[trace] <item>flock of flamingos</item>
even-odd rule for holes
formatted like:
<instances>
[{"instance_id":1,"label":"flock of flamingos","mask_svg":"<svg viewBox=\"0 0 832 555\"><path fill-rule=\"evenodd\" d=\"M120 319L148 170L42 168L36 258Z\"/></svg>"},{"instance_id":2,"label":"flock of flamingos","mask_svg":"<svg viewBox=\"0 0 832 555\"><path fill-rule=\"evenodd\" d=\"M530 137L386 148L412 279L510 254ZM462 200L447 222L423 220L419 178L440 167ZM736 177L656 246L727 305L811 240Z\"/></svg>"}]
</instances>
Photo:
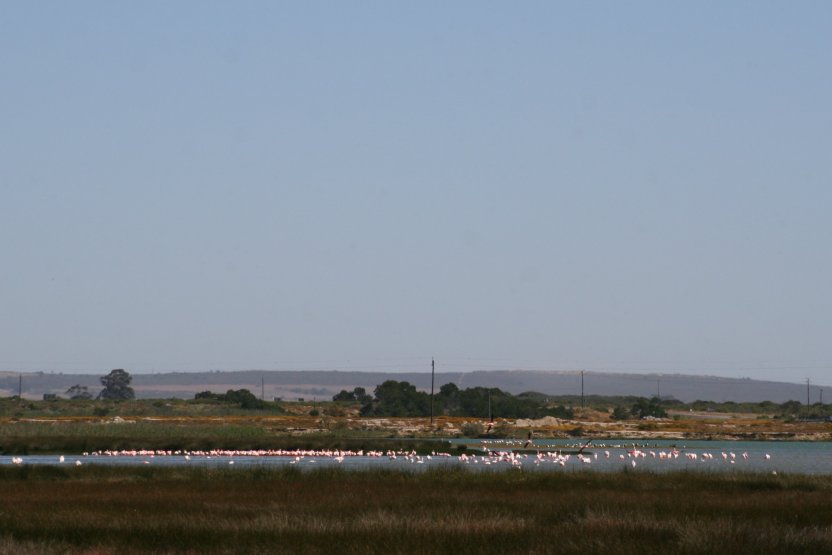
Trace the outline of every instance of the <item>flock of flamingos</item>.
<instances>
[{"instance_id":1,"label":"flock of flamingos","mask_svg":"<svg viewBox=\"0 0 832 555\"><path fill-rule=\"evenodd\" d=\"M671 448L657 449L634 445L595 445L591 451L587 451L588 443L568 450L555 450L550 447L537 449L528 442L520 450L520 444L511 440L481 443L476 454L462 453L458 455L436 452L429 455L421 455L413 451L311 450L230 450L190 451L145 450L108 450L85 453L80 457L76 457L73 464L80 467L85 461L96 462L105 462L116 459L141 459L142 464L150 464L159 459L170 461L174 458L185 464L191 461L212 460L233 465L237 459L249 461L267 458L271 462L294 465L329 464L340 464L349 459L366 462L386 459L392 463L405 464L427 464L438 462L487 467L508 467L512 468L579 465L585 466L606 462L606 467L615 462L635 468L647 460L668 463L678 460L701 463L719 463L730 465L750 460L751 456L746 452L739 453L722 451L715 453L708 451ZM11 457L11 463L18 465L26 463L22 457ZM66 463L68 458L62 455L51 462ZM772 457L767 453L762 455L762 460L768 461Z\"/></svg>"}]
</instances>

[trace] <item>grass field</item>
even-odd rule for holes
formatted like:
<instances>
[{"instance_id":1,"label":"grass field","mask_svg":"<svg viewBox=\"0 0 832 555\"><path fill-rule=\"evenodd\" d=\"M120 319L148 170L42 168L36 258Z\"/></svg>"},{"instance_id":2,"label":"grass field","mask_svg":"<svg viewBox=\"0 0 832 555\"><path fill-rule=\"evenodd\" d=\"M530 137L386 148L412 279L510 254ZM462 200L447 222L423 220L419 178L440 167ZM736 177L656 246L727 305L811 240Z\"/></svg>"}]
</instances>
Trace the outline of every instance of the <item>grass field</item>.
<instances>
[{"instance_id":1,"label":"grass field","mask_svg":"<svg viewBox=\"0 0 832 555\"><path fill-rule=\"evenodd\" d=\"M688 553L832 553L832 477L686 473L656 475L639 472L608 473L474 472L447 469L424 472L272 469L250 469L82 467L22 467L0 467L0 551L7 553L116 553L151 552L232 553L271 552L294 553L634 553L657 552Z\"/></svg>"}]
</instances>

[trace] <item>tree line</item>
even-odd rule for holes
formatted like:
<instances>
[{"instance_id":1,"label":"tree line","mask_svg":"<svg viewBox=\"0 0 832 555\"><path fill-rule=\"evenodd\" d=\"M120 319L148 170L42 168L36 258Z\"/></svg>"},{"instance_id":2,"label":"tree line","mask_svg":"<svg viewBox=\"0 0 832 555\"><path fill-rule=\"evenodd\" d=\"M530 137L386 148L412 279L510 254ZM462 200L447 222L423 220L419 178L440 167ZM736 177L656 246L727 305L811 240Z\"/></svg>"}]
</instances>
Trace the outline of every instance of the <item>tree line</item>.
<instances>
[{"instance_id":1,"label":"tree line","mask_svg":"<svg viewBox=\"0 0 832 555\"><path fill-rule=\"evenodd\" d=\"M568 419L575 415L570 407L582 398L573 396L548 396L538 393L525 393L514 395L496 388L475 387L462 390L452 382L441 386L433 399L433 414L464 417L536 418L551 416ZM586 407L611 412L612 420L637 419L648 417L665 418L668 409L723 412L748 412L773 415L785 418L804 417L825 418L830 416L830 405L818 403L808 406L794 400L779 404L769 401L750 403L698 401L686 403L673 398L618 396L586 396ZM387 380L375 388L372 396L362 387L356 387L351 391L343 390L333 397L334 402L361 404L361 416L385 416L422 417L431 415L431 396L405 381ZM135 392L131 386L132 376L123 369L115 369L99 379L103 387L95 397L87 386L74 385L65 392L71 400L130 400L135 398ZM196 394L194 401L236 405L244 409L276 408L278 404L265 402L246 389L228 391L224 394L205 391Z\"/></svg>"},{"instance_id":2,"label":"tree line","mask_svg":"<svg viewBox=\"0 0 832 555\"><path fill-rule=\"evenodd\" d=\"M475 417L526 418L540 418L546 416L552 416L562 418L573 418L573 411L563 406L550 406L538 396L527 394L513 395L498 388L475 387L462 390L455 384L449 383L441 386L433 399L433 414L438 415ZM366 389L358 387L351 391L343 390L333 397L333 401L361 403L361 416L423 417L431 415L431 399L429 393L417 390L416 386L406 381L387 380L376 387L372 396L366 393Z\"/></svg>"},{"instance_id":3,"label":"tree line","mask_svg":"<svg viewBox=\"0 0 832 555\"><path fill-rule=\"evenodd\" d=\"M97 395L96 399L121 400L130 400L135 398L135 392L130 385L132 381L132 377L128 372L123 369L114 369L106 375L99 378L103 388ZM93 394L89 390L87 386L76 384L67 389L66 394L71 400L88 400L93 398Z\"/></svg>"}]
</instances>

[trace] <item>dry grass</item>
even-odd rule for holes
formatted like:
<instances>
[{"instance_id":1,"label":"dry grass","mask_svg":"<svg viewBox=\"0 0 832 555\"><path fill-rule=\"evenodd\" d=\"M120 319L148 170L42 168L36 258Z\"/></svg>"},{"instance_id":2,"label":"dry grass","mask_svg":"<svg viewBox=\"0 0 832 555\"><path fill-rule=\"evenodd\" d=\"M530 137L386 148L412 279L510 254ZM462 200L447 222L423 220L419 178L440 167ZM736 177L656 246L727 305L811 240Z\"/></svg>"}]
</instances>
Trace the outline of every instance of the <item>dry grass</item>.
<instances>
[{"instance_id":1,"label":"dry grass","mask_svg":"<svg viewBox=\"0 0 832 555\"><path fill-rule=\"evenodd\" d=\"M463 552L557 553L613 551L617 553L668 551L679 553L832 553L832 481L830 477L689 474L468 472L462 469L411 473L385 470L353 472L327 468L304 473L295 469L122 468L104 467L64 468L58 467L0 468L0 553L117 553L142 552L245 553L270 551L300 553Z\"/></svg>"}]
</instances>

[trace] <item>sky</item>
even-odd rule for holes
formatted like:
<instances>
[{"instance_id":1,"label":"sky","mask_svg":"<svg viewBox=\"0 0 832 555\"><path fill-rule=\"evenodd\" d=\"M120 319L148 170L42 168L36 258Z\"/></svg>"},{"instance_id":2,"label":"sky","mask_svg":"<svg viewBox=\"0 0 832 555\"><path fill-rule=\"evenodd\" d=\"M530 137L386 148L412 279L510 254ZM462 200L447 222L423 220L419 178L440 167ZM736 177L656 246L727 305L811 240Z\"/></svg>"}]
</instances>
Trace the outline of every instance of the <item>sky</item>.
<instances>
[{"instance_id":1,"label":"sky","mask_svg":"<svg viewBox=\"0 0 832 555\"><path fill-rule=\"evenodd\" d=\"M87 371L124 368L133 373L230 369L427 371L434 356L438 371L517 369L688 373L832 385L832 163L832 4L825 2L369 2L82 1L3 2L0 14L0 371Z\"/></svg>"}]
</instances>

